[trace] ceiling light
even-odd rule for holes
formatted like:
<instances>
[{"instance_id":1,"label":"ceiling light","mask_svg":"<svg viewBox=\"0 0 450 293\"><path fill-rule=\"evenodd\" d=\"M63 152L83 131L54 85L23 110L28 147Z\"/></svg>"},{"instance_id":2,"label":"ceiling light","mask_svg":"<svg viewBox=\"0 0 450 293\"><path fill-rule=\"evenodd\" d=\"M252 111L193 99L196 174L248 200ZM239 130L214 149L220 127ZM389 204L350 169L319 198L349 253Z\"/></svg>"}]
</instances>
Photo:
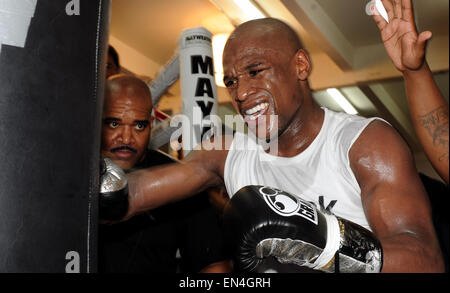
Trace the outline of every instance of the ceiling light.
<instances>
[{"instance_id":1,"label":"ceiling light","mask_svg":"<svg viewBox=\"0 0 450 293\"><path fill-rule=\"evenodd\" d=\"M253 3L249 0L233 0L236 5L251 19L254 19L265 18L265 16L258 7L256 7L254 3Z\"/></svg>"},{"instance_id":2,"label":"ceiling light","mask_svg":"<svg viewBox=\"0 0 450 293\"><path fill-rule=\"evenodd\" d=\"M245 22L256 19L264 18L268 16L268 13L261 8L258 3L254 0L210 0L229 20L231 24L235 27Z\"/></svg>"},{"instance_id":3,"label":"ceiling light","mask_svg":"<svg viewBox=\"0 0 450 293\"><path fill-rule=\"evenodd\" d=\"M340 91L335 88L330 88L326 90L327 92L335 101L346 113L354 115L354 114L358 114L357 110L353 107L347 99L342 95Z\"/></svg>"},{"instance_id":4,"label":"ceiling light","mask_svg":"<svg viewBox=\"0 0 450 293\"><path fill-rule=\"evenodd\" d=\"M225 87L223 80L224 72L223 74L222 60L223 50L226 42L229 36L229 33L225 34L218 34L214 35L212 39L213 57L214 62L215 80L217 86Z\"/></svg>"}]
</instances>

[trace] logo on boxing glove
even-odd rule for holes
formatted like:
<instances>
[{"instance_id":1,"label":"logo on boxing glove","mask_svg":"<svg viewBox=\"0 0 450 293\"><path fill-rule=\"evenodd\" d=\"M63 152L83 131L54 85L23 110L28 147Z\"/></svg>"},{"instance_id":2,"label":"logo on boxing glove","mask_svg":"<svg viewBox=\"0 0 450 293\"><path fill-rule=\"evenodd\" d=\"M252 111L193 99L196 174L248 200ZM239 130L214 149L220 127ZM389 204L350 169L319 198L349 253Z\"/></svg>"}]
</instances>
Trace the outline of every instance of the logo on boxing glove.
<instances>
[{"instance_id":1,"label":"logo on boxing glove","mask_svg":"<svg viewBox=\"0 0 450 293\"><path fill-rule=\"evenodd\" d=\"M299 216L304 218L312 222L317 225L318 221L317 211L314 204L310 202L305 201L298 197L290 194L281 190L274 188L265 186L259 188L259 192L262 196L267 204L273 211L282 216L286 217L295 216Z\"/></svg>"}]
</instances>

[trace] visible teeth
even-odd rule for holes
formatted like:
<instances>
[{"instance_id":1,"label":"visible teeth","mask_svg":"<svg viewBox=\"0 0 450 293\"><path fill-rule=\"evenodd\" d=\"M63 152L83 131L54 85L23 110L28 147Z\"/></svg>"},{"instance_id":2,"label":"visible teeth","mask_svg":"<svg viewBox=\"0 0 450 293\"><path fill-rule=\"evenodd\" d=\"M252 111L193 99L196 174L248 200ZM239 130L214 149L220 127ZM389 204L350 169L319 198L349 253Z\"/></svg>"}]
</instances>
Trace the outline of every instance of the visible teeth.
<instances>
[{"instance_id":1,"label":"visible teeth","mask_svg":"<svg viewBox=\"0 0 450 293\"><path fill-rule=\"evenodd\" d=\"M245 112L247 115L251 115L268 107L269 103L261 103L250 109Z\"/></svg>"}]
</instances>

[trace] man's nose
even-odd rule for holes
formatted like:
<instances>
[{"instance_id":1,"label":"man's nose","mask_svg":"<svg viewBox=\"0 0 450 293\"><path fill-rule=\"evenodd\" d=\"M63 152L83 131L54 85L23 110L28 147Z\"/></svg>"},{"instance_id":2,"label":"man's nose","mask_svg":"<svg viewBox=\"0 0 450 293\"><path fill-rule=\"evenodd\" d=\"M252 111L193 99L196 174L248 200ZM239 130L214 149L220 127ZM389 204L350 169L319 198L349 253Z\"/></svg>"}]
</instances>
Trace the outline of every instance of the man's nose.
<instances>
[{"instance_id":1,"label":"man's nose","mask_svg":"<svg viewBox=\"0 0 450 293\"><path fill-rule=\"evenodd\" d=\"M120 137L122 143L128 145L133 143L134 141L134 139L132 131L130 126L124 126L122 129Z\"/></svg>"},{"instance_id":2,"label":"man's nose","mask_svg":"<svg viewBox=\"0 0 450 293\"><path fill-rule=\"evenodd\" d=\"M255 88L252 84L251 82L244 80L246 79L241 79L238 84L237 93L237 97L236 97L238 101L244 101L251 95L256 93L256 89Z\"/></svg>"}]
</instances>

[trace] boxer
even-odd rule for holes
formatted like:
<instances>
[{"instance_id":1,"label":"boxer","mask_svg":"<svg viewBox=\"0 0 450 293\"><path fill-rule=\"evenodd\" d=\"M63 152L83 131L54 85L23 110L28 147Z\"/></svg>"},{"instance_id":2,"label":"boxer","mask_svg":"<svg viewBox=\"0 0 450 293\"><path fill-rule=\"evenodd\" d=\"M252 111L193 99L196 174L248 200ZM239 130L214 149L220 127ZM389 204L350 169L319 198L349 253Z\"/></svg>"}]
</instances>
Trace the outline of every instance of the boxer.
<instances>
[{"instance_id":1,"label":"boxer","mask_svg":"<svg viewBox=\"0 0 450 293\"><path fill-rule=\"evenodd\" d=\"M242 115L249 128L256 136L269 142L269 148L262 149L257 140L238 133L231 139L225 136L205 141L201 150L192 151L183 165L170 165L149 170L142 170L128 174L129 208L122 220L127 220L131 216L186 197L212 186L225 185L229 195L233 195L246 186L269 186L288 193L301 196L306 202L312 202L318 205L320 197L332 215L333 227L340 218L350 226L361 227L368 231L364 237L370 239L381 258L371 271L392 272L440 272L444 270L442 255L431 218L429 202L416 170L411 152L400 136L390 125L379 119L370 119L334 112L318 106L312 98L308 80L312 64L297 35L291 28L279 20L268 18L246 22L237 27L226 43L223 56L224 72L224 81L237 112ZM265 123L273 115L278 115L277 124ZM409 44L399 43L405 53L411 52ZM270 244L264 243L260 251L263 258ZM395 63L402 63L400 56L390 56ZM332 249L325 249L327 253L339 250L339 243ZM275 155L269 152L276 146L278 151ZM253 216L249 213L243 213L242 218ZM210 143L222 145L211 149ZM280 260L289 257L277 254ZM353 246L355 253L361 248ZM288 238L299 236L294 233ZM335 272L342 268L337 265ZM315 235L302 235L311 238Z\"/></svg>"}]
</instances>

